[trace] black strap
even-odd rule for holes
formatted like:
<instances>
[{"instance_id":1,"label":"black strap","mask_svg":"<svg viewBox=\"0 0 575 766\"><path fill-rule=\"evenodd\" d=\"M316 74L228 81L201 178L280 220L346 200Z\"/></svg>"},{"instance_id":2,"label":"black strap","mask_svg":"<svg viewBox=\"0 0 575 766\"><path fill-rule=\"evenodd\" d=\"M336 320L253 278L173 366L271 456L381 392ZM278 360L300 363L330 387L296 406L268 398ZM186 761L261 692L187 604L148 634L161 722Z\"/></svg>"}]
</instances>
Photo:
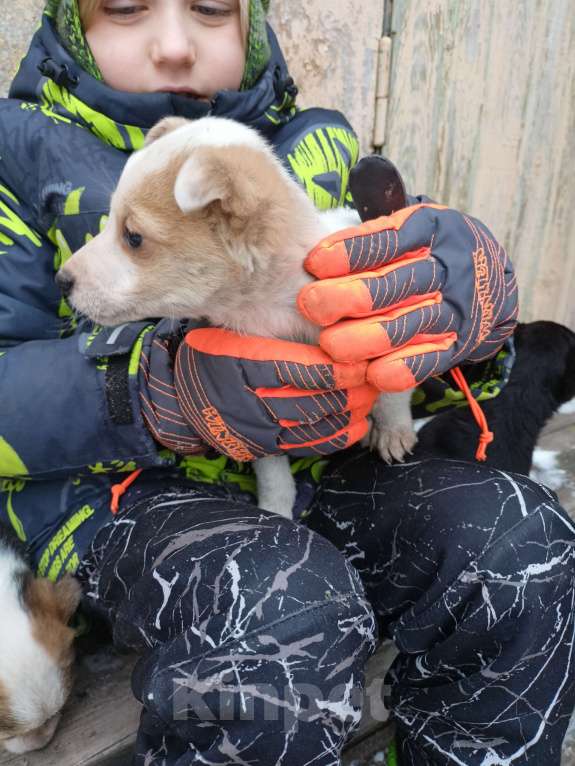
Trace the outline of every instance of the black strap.
<instances>
[{"instance_id":1,"label":"black strap","mask_svg":"<svg viewBox=\"0 0 575 766\"><path fill-rule=\"evenodd\" d=\"M129 373L130 355L123 355L121 356L114 356L109 358L105 375L105 385L108 410L113 422L118 425L129 425L133 423L134 419L132 411L129 387Z\"/></svg>"}]
</instances>

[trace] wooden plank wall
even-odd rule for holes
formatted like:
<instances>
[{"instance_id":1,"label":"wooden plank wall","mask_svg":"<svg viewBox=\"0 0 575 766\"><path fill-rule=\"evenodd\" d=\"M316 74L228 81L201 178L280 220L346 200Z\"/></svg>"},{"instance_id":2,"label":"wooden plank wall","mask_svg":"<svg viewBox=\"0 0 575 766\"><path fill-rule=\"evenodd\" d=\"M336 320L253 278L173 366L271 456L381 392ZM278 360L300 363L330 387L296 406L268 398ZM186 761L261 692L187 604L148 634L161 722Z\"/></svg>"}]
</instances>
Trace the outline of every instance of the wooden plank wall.
<instances>
[{"instance_id":1,"label":"wooden plank wall","mask_svg":"<svg viewBox=\"0 0 575 766\"><path fill-rule=\"evenodd\" d=\"M464 209L485 221L507 248L518 270L523 319L549 318L575 327L575 26L575 5L571 0L393 0L393 54L386 142L383 151L402 169L410 190L427 193L439 201Z\"/></svg>"},{"instance_id":2,"label":"wooden plank wall","mask_svg":"<svg viewBox=\"0 0 575 766\"><path fill-rule=\"evenodd\" d=\"M383 30L384 0L275 0L271 1L270 21L279 38L292 74L300 89L300 105L305 106L319 106L342 111L359 135L363 151L370 152L374 120L378 44Z\"/></svg>"}]
</instances>

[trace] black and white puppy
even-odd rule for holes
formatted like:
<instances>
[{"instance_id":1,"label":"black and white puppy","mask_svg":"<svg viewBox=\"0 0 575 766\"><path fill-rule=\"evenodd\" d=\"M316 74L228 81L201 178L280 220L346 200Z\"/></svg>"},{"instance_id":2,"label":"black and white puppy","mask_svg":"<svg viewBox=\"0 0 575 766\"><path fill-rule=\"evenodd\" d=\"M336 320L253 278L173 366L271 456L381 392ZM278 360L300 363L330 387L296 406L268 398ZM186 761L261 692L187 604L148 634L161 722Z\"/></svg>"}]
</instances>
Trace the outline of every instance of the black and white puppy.
<instances>
[{"instance_id":1,"label":"black and white puppy","mask_svg":"<svg viewBox=\"0 0 575 766\"><path fill-rule=\"evenodd\" d=\"M48 580L35 577L27 560L25 550L11 531L0 525L0 745L14 753L22 753L44 747L52 738L59 723L61 711L71 691L74 631L67 625L80 600L80 586L74 578L68 575L55 584Z\"/></svg>"},{"instance_id":2,"label":"black and white puppy","mask_svg":"<svg viewBox=\"0 0 575 766\"><path fill-rule=\"evenodd\" d=\"M500 469L526 475L530 472L534 450L542 428L560 406L575 397L575 333L564 326L550 321L537 321L518 325L515 334L516 359L508 382L499 396L482 404L489 428L495 435L495 441L488 446L486 463ZM413 458L442 457L474 461L477 443L478 427L468 407L439 414L419 430L417 446L413 454Z\"/></svg>"}]
</instances>

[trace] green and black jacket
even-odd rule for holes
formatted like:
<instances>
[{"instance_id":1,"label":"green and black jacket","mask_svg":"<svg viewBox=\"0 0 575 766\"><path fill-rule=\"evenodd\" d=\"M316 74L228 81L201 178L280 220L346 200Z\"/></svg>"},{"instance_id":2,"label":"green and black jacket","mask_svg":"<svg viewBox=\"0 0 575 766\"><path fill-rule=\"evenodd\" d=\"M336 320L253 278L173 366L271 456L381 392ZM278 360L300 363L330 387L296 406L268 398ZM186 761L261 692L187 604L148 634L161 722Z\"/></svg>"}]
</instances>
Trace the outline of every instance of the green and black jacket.
<instances>
[{"instance_id":1,"label":"green and black jacket","mask_svg":"<svg viewBox=\"0 0 575 766\"><path fill-rule=\"evenodd\" d=\"M234 118L260 130L269 140L320 209L346 204L348 174L358 157L358 143L352 128L339 113L318 109L302 111L295 107L296 90L271 30L272 57L265 71L250 91L217 93L210 105L170 94L130 94L116 91L83 71L62 45L49 18L45 15L12 85L9 98L0 101L0 521L10 523L34 553L41 573L54 578L75 567L98 527L110 519L110 487L139 467L146 469L133 488L159 490L172 480L176 470L190 479L231 482L246 490L254 486L249 466L239 466L221 457L183 459L158 448L140 415L137 374L140 352L151 343L157 323L137 323L110 330L78 325L54 282L55 273L71 254L101 230L108 212L110 195L130 153L142 146L147 130L164 116L177 115L192 119L211 114Z\"/></svg>"}]
</instances>

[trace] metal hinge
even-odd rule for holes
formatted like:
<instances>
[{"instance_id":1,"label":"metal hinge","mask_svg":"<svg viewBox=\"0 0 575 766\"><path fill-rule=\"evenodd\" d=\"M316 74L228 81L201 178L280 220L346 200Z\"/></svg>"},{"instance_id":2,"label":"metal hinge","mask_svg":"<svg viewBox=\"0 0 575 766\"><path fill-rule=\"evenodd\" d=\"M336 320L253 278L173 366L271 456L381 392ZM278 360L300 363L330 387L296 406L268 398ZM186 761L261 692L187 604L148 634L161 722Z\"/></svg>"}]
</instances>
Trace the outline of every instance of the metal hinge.
<instances>
[{"instance_id":1,"label":"metal hinge","mask_svg":"<svg viewBox=\"0 0 575 766\"><path fill-rule=\"evenodd\" d=\"M384 0L384 13L382 34L378 48L378 63L377 68L375 113L373 139L373 145L376 150L380 149L385 143L391 71L392 31L393 5L394 0Z\"/></svg>"},{"instance_id":2,"label":"metal hinge","mask_svg":"<svg viewBox=\"0 0 575 766\"><path fill-rule=\"evenodd\" d=\"M392 41L391 36L386 36L379 39L378 54L378 61L376 87L376 93L375 114L373 138L373 146L377 149L383 146L385 142L390 83L390 72Z\"/></svg>"}]
</instances>

